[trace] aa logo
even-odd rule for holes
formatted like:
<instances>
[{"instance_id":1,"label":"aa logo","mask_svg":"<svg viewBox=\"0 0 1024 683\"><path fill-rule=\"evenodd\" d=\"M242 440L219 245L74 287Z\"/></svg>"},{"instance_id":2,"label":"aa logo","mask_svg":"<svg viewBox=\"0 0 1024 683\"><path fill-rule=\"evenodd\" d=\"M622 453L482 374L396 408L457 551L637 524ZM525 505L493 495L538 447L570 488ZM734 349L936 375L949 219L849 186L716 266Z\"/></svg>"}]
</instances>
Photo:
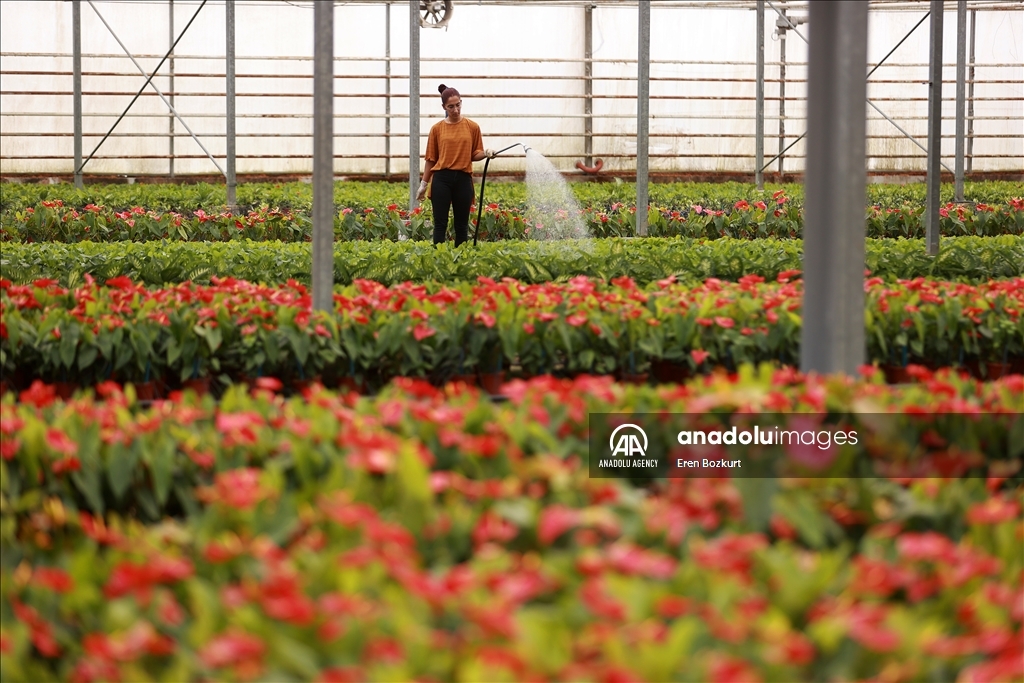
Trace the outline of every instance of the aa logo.
<instances>
[{"instance_id":1,"label":"aa logo","mask_svg":"<svg viewBox=\"0 0 1024 683\"><path fill-rule=\"evenodd\" d=\"M618 426L611 434L609 444L613 457L619 455L627 457L643 457L648 447L648 438L643 429L634 424L629 423Z\"/></svg>"}]
</instances>

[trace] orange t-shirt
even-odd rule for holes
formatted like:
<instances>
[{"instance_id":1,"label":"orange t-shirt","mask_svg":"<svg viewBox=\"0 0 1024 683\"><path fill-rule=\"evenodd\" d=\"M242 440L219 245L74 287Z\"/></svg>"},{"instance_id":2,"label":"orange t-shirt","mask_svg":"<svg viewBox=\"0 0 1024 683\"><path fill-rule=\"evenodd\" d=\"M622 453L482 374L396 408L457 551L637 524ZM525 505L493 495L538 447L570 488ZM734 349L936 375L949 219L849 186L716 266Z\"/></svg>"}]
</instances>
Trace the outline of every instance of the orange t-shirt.
<instances>
[{"instance_id":1,"label":"orange t-shirt","mask_svg":"<svg viewBox=\"0 0 1024 683\"><path fill-rule=\"evenodd\" d=\"M451 124L443 120L432 126L428 138L425 160L434 162L433 171L449 169L472 173L473 154L484 150L481 133L479 125L463 116L458 123Z\"/></svg>"}]
</instances>

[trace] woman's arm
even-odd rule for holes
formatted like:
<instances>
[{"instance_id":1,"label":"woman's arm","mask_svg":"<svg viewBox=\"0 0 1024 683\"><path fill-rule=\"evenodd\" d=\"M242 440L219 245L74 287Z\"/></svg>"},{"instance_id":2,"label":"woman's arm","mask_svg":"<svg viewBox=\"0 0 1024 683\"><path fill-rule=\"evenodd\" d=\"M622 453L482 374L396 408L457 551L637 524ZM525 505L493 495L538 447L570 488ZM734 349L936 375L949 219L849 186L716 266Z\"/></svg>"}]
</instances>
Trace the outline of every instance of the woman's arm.
<instances>
[{"instance_id":1,"label":"woman's arm","mask_svg":"<svg viewBox=\"0 0 1024 683\"><path fill-rule=\"evenodd\" d=\"M423 174L417 196L417 200L421 201L425 198L426 194L427 185L430 181L433 172L433 168L436 162L431 160L426 160Z\"/></svg>"}]
</instances>

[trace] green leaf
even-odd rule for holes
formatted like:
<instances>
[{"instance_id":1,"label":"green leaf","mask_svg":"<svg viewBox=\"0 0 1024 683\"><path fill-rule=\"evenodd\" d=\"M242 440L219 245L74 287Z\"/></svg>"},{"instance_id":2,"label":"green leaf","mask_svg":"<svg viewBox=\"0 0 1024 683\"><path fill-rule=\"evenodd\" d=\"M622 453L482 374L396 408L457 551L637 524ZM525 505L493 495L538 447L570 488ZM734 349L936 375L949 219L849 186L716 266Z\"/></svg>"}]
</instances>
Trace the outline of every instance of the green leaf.
<instances>
[{"instance_id":1,"label":"green leaf","mask_svg":"<svg viewBox=\"0 0 1024 683\"><path fill-rule=\"evenodd\" d=\"M778 490L778 480L773 477L758 478L748 477L738 477L733 480L734 485L740 493L743 501L744 519L752 530L763 531L767 529L771 518L773 498Z\"/></svg>"},{"instance_id":2,"label":"green leaf","mask_svg":"<svg viewBox=\"0 0 1024 683\"><path fill-rule=\"evenodd\" d=\"M306 645L283 634L278 630L270 640L271 646L278 662L285 668L293 673L302 680L313 680L317 678L320 672L320 668L316 652Z\"/></svg>"},{"instance_id":3,"label":"green leaf","mask_svg":"<svg viewBox=\"0 0 1024 683\"><path fill-rule=\"evenodd\" d=\"M100 446L99 423L93 423L77 433L78 451L78 457L82 465L79 470L72 472L72 481L85 498L94 514L104 514L104 502L102 494L102 486L100 460Z\"/></svg>"},{"instance_id":4,"label":"green leaf","mask_svg":"<svg viewBox=\"0 0 1024 683\"><path fill-rule=\"evenodd\" d=\"M140 446L138 441L134 441L130 446L126 447L120 444L113 445L108 453L107 468L107 478L113 492L118 500L122 500L132 480L136 465L140 458Z\"/></svg>"},{"instance_id":5,"label":"green leaf","mask_svg":"<svg viewBox=\"0 0 1024 683\"><path fill-rule=\"evenodd\" d=\"M166 436L162 435L155 439L155 444L148 454L148 459L157 503L162 509L166 504L171 486L174 464L177 451L175 442Z\"/></svg>"}]
</instances>

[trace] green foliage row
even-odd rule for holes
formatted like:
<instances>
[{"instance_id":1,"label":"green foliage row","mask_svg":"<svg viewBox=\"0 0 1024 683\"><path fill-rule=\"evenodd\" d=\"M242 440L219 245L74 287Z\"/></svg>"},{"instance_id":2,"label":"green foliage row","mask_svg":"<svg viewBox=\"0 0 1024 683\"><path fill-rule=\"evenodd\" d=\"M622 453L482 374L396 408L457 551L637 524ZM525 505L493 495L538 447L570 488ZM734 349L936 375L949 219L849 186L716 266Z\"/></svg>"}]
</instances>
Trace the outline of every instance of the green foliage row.
<instances>
[{"instance_id":1,"label":"green foliage row","mask_svg":"<svg viewBox=\"0 0 1024 683\"><path fill-rule=\"evenodd\" d=\"M343 242L334 244L334 282L346 285L359 277L389 284L407 281L469 282L480 276L495 278L510 277L526 282L562 280L579 275L608 279L624 275L644 284L672 275L684 281L702 281L711 277L732 281L751 273L773 280L780 272L802 268L802 240L722 240L706 241L681 238L635 238L588 241L479 243L477 247L434 246L423 242ZM123 275L150 286L189 281L206 284L213 275L269 283L283 283L289 279L310 282L311 246L305 243L236 241L222 243L150 242L142 243L4 244L0 260L0 276L18 283L53 277L66 287L80 284L87 272L100 281ZM889 280L929 277L968 282L1024 276L1024 236L943 238L938 258L927 255L923 240L868 239L866 243L866 267L872 274Z\"/></svg>"},{"instance_id":2,"label":"green foliage row","mask_svg":"<svg viewBox=\"0 0 1024 683\"><path fill-rule=\"evenodd\" d=\"M159 211L191 212L201 208L209 211L223 207L226 201L225 186L204 183L184 184L87 185L80 190L69 184L48 185L2 183L0 187L0 212L4 217L44 201L58 200L80 209L91 203L119 210L140 206ZM803 186L799 184L769 184L760 192L754 184L730 182L726 183L653 183L649 193L651 204L684 210L695 204L716 210L730 209L737 200L770 202L773 192L782 190L798 204L803 202ZM239 208L245 212L266 205L309 212L312 204L312 185L301 182L250 183L237 186L236 197ZM408 186L401 182L337 182L334 191L335 207L350 207L357 210L394 204L404 207L408 204ZM606 209L615 203L635 204L636 195L635 182L571 182L570 186L581 206ZM926 190L923 182L903 185L868 184L866 205L892 209L908 203L924 205ZM965 198L969 201L1000 205L1011 198L1024 196L1024 183L1005 181L965 182ZM524 206L526 201L526 185L522 182L492 182L487 185L485 201L511 207ZM944 184L939 195L943 204L954 200L953 185Z\"/></svg>"}]
</instances>

